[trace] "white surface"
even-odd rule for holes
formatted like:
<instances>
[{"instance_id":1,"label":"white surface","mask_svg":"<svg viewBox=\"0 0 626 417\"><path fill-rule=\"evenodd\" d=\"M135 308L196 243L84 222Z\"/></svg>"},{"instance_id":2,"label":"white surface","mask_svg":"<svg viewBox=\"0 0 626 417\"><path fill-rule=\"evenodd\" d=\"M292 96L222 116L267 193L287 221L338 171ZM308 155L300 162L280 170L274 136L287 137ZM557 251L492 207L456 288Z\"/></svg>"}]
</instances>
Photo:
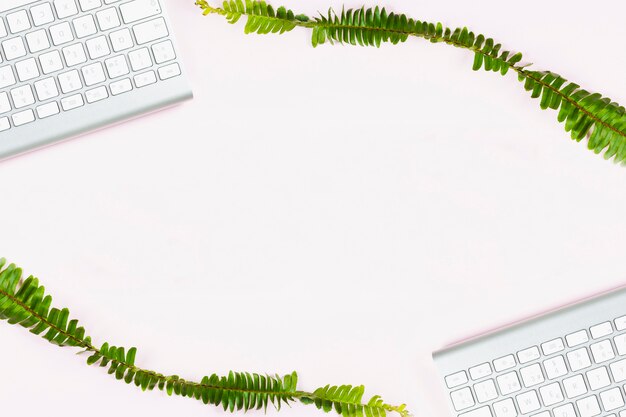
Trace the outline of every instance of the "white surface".
<instances>
[{"instance_id":1,"label":"white surface","mask_svg":"<svg viewBox=\"0 0 626 417\"><path fill-rule=\"evenodd\" d=\"M384 48L310 47L307 31L297 30L284 36L244 36L243 23L231 27L216 17L201 17L190 1L169 1L169 10L196 95L194 102L0 164L2 190L0 254L40 277L59 305L67 305L96 341L139 346L138 361L142 366L199 380L205 373L235 370L284 373L297 369L303 390L331 383L366 384L368 394L380 394L391 403L406 402L417 416L447 416L447 406L429 353L454 340L625 282L623 249L626 244L626 172L568 139L552 112L541 112L513 76L471 72L472 55L458 49L416 40ZM573 3L531 1L513 11L494 1L396 2L386 4L418 18L468 26L525 53L526 58L625 104L622 2L610 1L603 7L567 7ZM70 351L57 349L18 327L0 325L0 396L4 413L84 415L204 416L223 413L186 398L168 398L160 393L142 393L85 364ZM327 2L317 1L298 9L298 1L285 4L305 13L325 9ZM296 405L283 416L318 416L314 408Z\"/></svg>"}]
</instances>

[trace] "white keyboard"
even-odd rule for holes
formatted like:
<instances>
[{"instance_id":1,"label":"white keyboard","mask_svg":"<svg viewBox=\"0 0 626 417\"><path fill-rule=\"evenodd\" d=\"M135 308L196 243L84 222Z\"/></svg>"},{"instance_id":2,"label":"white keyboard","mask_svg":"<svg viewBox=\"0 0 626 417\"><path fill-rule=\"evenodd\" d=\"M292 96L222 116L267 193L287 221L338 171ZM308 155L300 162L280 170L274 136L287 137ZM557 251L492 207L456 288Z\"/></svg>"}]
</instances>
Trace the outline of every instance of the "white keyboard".
<instances>
[{"instance_id":1,"label":"white keyboard","mask_svg":"<svg viewBox=\"0 0 626 417\"><path fill-rule=\"evenodd\" d=\"M65 138L73 136L190 98L192 94L182 69L162 0L0 0L0 158L12 155Z\"/></svg>"},{"instance_id":2,"label":"white keyboard","mask_svg":"<svg viewBox=\"0 0 626 417\"><path fill-rule=\"evenodd\" d=\"M626 289L621 289L465 342L433 354L434 359L442 374L445 388L448 392L453 416L461 417L513 417L522 416L545 417L626 417Z\"/></svg>"}]
</instances>

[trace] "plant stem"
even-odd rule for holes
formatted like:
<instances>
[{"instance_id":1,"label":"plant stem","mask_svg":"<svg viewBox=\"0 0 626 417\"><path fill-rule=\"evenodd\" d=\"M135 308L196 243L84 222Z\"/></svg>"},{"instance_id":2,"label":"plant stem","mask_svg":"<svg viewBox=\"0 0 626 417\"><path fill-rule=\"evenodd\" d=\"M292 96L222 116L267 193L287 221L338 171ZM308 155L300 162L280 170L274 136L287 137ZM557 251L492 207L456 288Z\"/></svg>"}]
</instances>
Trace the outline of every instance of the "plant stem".
<instances>
[{"instance_id":1,"label":"plant stem","mask_svg":"<svg viewBox=\"0 0 626 417\"><path fill-rule=\"evenodd\" d=\"M104 357L102 351L88 342L74 337L66 331L61 329L39 314L12 295L0 289L0 295L7 297L13 302L18 305L41 322L45 323L49 327L54 329L68 338L76 342L76 347L84 349L81 353L90 352ZM143 369L120 360L110 359L110 361L127 368L136 373L140 372L146 374L153 376L159 382L179 381L188 385L238 392L243 392L243 390L206 384L180 379L176 376L166 376L151 370ZM282 393L273 391L251 390L244 391L265 394L284 394ZM314 395L313 394L302 392L300 396Z\"/></svg>"},{"instance_id":2,"label":"plant stem","mask_svg":"<svg viewBox=\"0 0 626 417\"><path fill-rule=\"evenodd\" d=\"M370 26L365 27L361 26L340 24L329 22L322 22L317 19L309 19L305 21L296 19L290 20L284 19L277 17L272 17L271 19L283 21L287 21L296 26L311 29L316 27L325 28L331 28L339 30L354 29L365 29L369 31L376 31L416 37L428 40L434 43L442 42L453 46L481 54L483 58L494 58L475 46L470 47L451 39L447 39L442 35L438 35L430 36L425 34L404 30L381 28ZM525 69L525 65L509 65L510 68L517 73L519 77L532 79L535 82L546 88L577 109L602 127L610 130L626 140L626 132L599 118L590 112L577 102L559 90L533 75L533 72ZM225 16L229 13L220 7L212 7L204 0L197 0L196 4L204 10L204 15L213 13ZM251 16L247 11L244 15Z\"/></svg>"},{"instance_id":3,"label":"plant stem","mask_svg":"<svg viewBox=\"0 0 626 417\"><path fill-rule=\"evenodd\" d=\"M279 409L280 401L291 402L298 400L306 404L321 401L330 401L341 404L347 407L354 406L364 406L364 404L357 404L353 402L343 401L335 398L329 399L314 393L303 391L296 391L290 392L286 391L248 388L244 389L184 380L174 375L167 376L155 371L143 369L135 365L122 360L107 357L102 350L91 344L89 336L82 339L74 336L67 331L56 325L47 318L38 313L32 308L12 294L0 288L0 296L7 298L41 323L54 330L72 342L71 346L84 349L81 353L89 352L98 357L92 364L106 360L117 365L115 367L124 367L124 373L141 374L148 375L155 380L149 383L151 387L158 385L161 391L165 385L170 383L183 385L190 397L194 396L194 388L202 388L257 395L267 395L278 398L276 403L272 402ZM382 403L380 407L387 411L396 412L403 417L408 417L410 413L401 406L394 406Z\"/></svg>"}]
</instances>

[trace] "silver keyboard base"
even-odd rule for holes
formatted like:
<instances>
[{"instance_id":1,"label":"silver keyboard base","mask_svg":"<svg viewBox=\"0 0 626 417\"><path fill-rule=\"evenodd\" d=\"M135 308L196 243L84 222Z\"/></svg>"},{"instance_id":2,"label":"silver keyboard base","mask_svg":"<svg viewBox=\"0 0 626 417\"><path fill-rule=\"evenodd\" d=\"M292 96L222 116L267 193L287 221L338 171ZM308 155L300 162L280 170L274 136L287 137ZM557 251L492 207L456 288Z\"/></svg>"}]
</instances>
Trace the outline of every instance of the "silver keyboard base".
<instances>
[{"instance_id":1,"label":"silver keyboard base","mask_svg":"<svg viewBox=\"0 0 626 417\"><path fill-rule=\"evenodd\" d=\"M72 110L16 128L0 133L0 160L12 156L65 139L73 137L147 113L193 98L192 91L185 77L181 76L138 89Z\"/></svg>"},{"instance_id":2,"label":"silver keyboard base","mask_svg":"<svg viewBox=\"0 0 626 417\"><path fill-rule=\"evenodd\" d=\"M620 288L449 347L434 353L433 358L442 376L443 387L447 391L453 417L514 417L518 416L559 417L626 416L626 288ZM542 396L548 388L557 394L553 403ZM557 359L562 364L560 373L555 375L553 365ZM530 373L534 373L534 380L526 377ZM531 403L531 410L522 410ZM603 376L598 383L597 375ZM489 388L486 398L485 387Z\"/></svg>"}]
</instances>

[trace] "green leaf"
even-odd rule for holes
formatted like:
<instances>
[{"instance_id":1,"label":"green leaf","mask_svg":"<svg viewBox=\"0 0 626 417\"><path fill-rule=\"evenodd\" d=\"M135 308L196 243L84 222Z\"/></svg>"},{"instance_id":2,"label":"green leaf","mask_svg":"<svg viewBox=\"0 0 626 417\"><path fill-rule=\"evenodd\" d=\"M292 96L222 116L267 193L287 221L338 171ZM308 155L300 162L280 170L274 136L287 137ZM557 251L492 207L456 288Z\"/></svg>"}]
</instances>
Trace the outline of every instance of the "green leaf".
<instances>
[{"instance_id":1,"label":"green leaf","mask_svg":"<svg viewBox=\"0 0 626 417\"><path fill-rule=\"evenodd\" d=\"M482 53L478 52L475 52L474 57L473 70L475 70L475 71L480 69L483 63L483 57Z\"/></svg>"},{"instance_id":2,"label":"green leaf","mask_svg":"<svg viewBox=\"0 0 626 417\"><path fill-rule=\"evenodd\" d=\"M137 349L134 347L133 347L129 349L129 350L126 357L126 362L128 365L133 366L135 362L136 355Z\"/></svg>"}]
</instances>

